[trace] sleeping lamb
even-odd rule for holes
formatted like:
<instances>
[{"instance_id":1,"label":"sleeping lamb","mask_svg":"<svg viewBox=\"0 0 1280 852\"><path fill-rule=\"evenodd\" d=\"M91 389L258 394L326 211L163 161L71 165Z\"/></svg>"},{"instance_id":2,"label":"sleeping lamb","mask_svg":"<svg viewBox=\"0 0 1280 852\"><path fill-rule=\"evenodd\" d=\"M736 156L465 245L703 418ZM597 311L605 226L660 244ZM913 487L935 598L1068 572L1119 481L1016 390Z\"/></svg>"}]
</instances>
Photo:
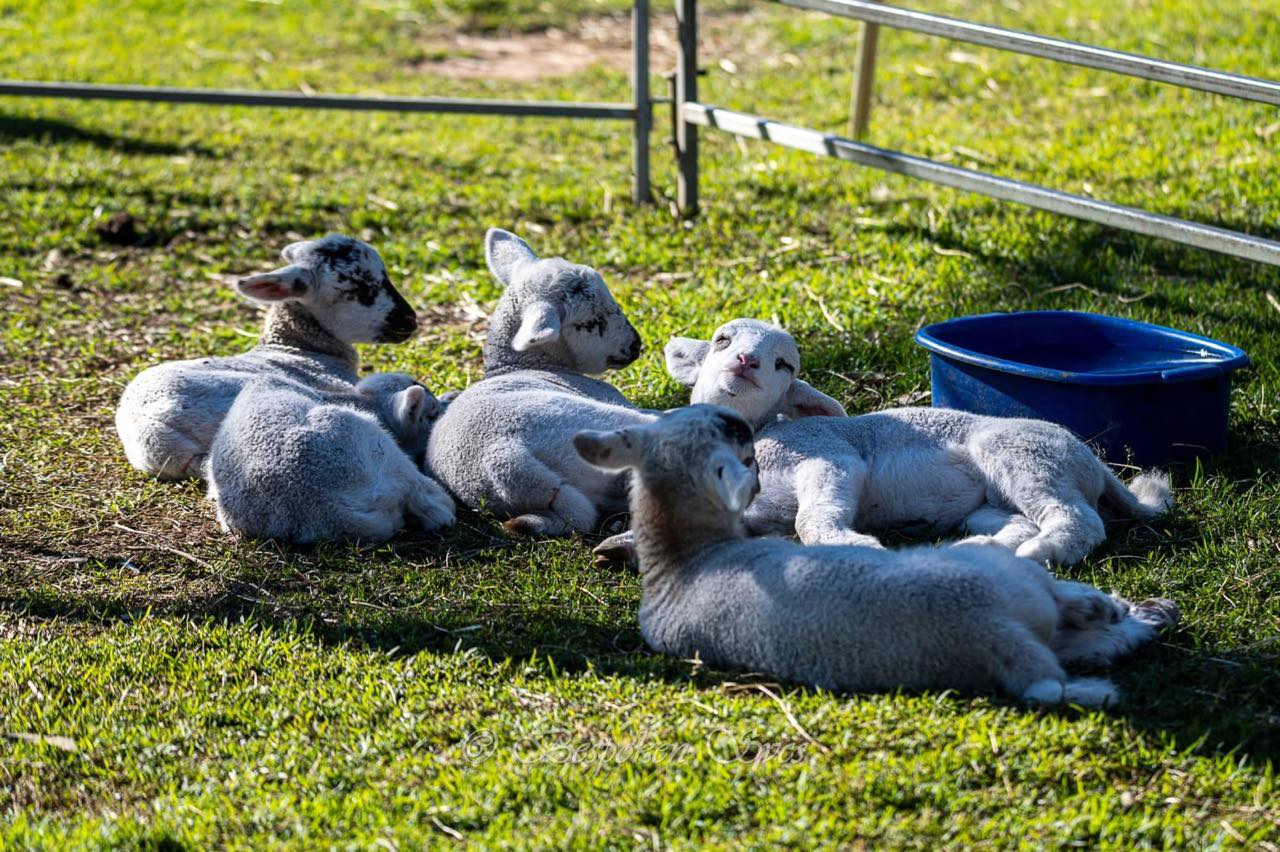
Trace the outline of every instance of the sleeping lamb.
<instances>
[{"instance_id":1,"label":"sleeping lamb","mask_svg":"<svg viewBox=\"0 0 1280 852\"><path fill-rule=\"evenodd\" d=\"M572 437L580 429L620 427L650 420L652 415L635 409L611 384L590 377L631 363L640 355L641 341L596 270L557 258L539 259L524 241L507 231L492 228L485 237L488 268L506 288L491 318L484 354L485 377L453 398L433 430L428 453L430 470L468 507L488 509L507 519L504 525L509 532L533 535L559 535L595 529L602 516L625 509L625 476L604 472L582 461L573 450Z\"/></svg>"},{"instance_id":2,"label":"sleeping lamb","mask_svg":"<svg viewBox=\"0 0 1280 852\"><path fill-rule=\"evenodd\" d=\"M892 551L861 546L805 546L776 538L745 539L741 515L759 487L754 468L751 426L736 411L696 404L667 413L651 423L612 431L582 431L573 441L583 458L611 472L632 471L631 512L642 581L640 627L651 648L685 659L695 657L716 666L749 669L824 688L841 690L940 689L986 690L995 687L1030 703L1105 706L1117 701L1117 690L1106 680L1068 678L1063 665L1103 665L1153 639L1158 629L1176 621L1176 608L1170 601L1152 601L1137 608L1085 584L1055 580L1043 567L995 545L970 543Z\"/></svg>"},{"instance_id":3,"label":"sleeping lamb","mask_svg":"<svg viewBox=\"0 0 1280 852\"><path fill-rule=\"evenodd\" d=\"M420 464L438 406L434 397L408 375L391 373L369 376L350 390L318 392L303 384L277 378L260 378L249 383L233 403L210 448L205 474L210 498L216 502L218 519L226 530L253 537L278 539L304 544L320 540L352 540L380 544L402 528L407 515L429 531L454 522L454 503L439 485L421 471Z\"/></svg>"},{"instance_id":4,"label":"sleeping lamb","mask_svg":"<svg viewBox=\"0 0 1280 852\"><path fill-rule=\"evenodd\" d=\"M1128 487L1080 441L1064 428L1042 421L988 417L952 410L928 408L895 409L849 418L839 403L796 378L800 359L795 339L781 328L751 319L736 319L718 328L710 342L676 337L665 348L670 375L692 388L692 402L725 405L739 412L758 429L757 446L763 491L745 518L754 534L796 532L804 543L879 544L863 530L900 529L925 534L944 534L961 526L1038 562L1074 564L1106 538L1098 502L1132 516L1150 518L1167 510L1172 504L1168 478L1155 472L1137 476Z\"/></svg>"},{"instance_id":5,"label":"sleeping lamb","mask_svg":"<svg viewBox=\"0 0 1280 852\"><path fill-rule=\"evenodd\" d=\"M236 290L252 300L270 305L259 344L241 355L168 362L144 370L127 385L116 412L116 427L131 465L164 480L199 476L214 435L239 391L257 376L275 376L291 379L315 388L350 389L358 377L358 359L352 342L404 342L416 331L416 313L390 282L382 259L371 246L347 236L329 235L321 240L292 243L281 252L288 265L274 271L247 276L236 281Z\"/></svg>"}]
</instances>

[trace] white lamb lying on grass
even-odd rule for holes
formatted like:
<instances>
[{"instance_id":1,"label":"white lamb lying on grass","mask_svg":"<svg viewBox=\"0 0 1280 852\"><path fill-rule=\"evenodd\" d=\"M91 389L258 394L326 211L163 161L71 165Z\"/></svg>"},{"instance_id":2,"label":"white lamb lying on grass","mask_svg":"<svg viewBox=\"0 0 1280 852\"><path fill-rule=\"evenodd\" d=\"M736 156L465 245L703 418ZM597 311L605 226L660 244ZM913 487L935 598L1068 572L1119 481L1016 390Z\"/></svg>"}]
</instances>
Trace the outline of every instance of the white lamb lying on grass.
<instances>
[{"instance_id":1,"label":"white lamb lying on grass","mask_svg":"<svg viewBox=\"0 0 1280 852\"><path fill-rule=\"evenodd\" d=\"M1071 564L1079 561L1107 537L1098 504L1143 519L1166 512L1173 504L1167 476L1153 472L1140 475L1127 487L1091 450L1061 426L1034 420L988 417L947 409L901 408L848 418L839 403L796 378L800 358L794 338L782 329L753 319L736 319L718 328L711 341L675 337L665 348L670 375L692 388L692 402L724 405L741 413L756 429L762 490L745 521L753 534L796 533L804 543L880 544L863 530L902 530L941 535L961 527L1039 562Z\"/></svg>"},{"instance_id":2,"label":"white lamb lying on grass","mask_svg":"<svg viewBox=\"0 0 1280 852\"><path fill-rule=\"evenodd\" d=\"M224 529L252 537L278 539L300 544L323 540L354 540L380 544L403 528L407 516L429 531L454 523L454 501L420 467L438 405L434 397L405 374L374 374L346 392L317 392L301 384L277 379L255 379L239 394L212 443L205 471L209 497L216 502L218 518Z\"/></svg>"},{"instance_id":3,"label":"white lamb lying on grass","mask_svg":"<svg viewBox=\"0 0 1280 852\"><path fill-rule=\"evenodd\" d=\"M1067 677L1063 665L1103 665L1153 639L1158 629L1177 621L1176 606L1165 600L1134 607L1085 584L1056 580L1041 566L994 545L971 543L893 551L859 546L805 546L775 538L744 538L742 512L758 489L750 424L735 412L714 406L696 405L668 413L651 423L613 431L582 431L573 441L583 458L609 471L631 471L632 524L642 580L641 632L652 649L685 658L698 657L711 665L763 672L827 689L853 690L925 689L1002 690L1029 703L1107 706L1119 699L1116 688L1106 680Z\"/></svg>"},{"instance_id":4,"label":"white lamb lying on grass","mask_svg":"<svg viewBox=\"0 0 1280 852\"><path fill-rule=\"evenodd\" d=\"M293 243L282 251L287 267L238 279L235 289L254 301L270 304L258 346L240 355L168 362L146 369L130 382L122 396L114 419L129 462L137 469L166 480L199 476L216 431L239 391L256 377L273 376L294 380L318 389L349 389L358 379L358 358L352 342L404 342L416 331L416 314L391 283L379 254L368 244L340 234L318 240Z\"/></svg>"},{"instance_id":5,"label":"white lamb lying on grass","mask_svg":"<svg viewBox=\"0 0 1280 852\"><path fill-rule=\"evenodd\" d=\"M561 535L594 530L602 516L625 510L625 477L585 464L573 450L572 437L580 429L619 427L649 420L653 415L637 410L611 384L590 377L631 363L639 356L642 342L596 270L558 258L540 259L517 235L492 228L485 237L488 267L506 289L491 318L485 349L485 377L453 398L432 432L428 453L430 470L468 507L489 510L505 518L508 532L531 535Z\"/></svg>"}]
</instances>

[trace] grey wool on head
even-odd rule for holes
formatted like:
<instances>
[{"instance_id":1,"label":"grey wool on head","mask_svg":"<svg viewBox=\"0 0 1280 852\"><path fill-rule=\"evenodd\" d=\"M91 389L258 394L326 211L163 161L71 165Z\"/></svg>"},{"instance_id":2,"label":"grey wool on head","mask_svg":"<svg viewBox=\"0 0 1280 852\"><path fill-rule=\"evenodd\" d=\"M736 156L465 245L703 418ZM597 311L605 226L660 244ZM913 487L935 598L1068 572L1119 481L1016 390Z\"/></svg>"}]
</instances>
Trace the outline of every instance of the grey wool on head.
<instances>
[{"instance_id":1,"label":"grey wool on head","mask_svg":"<svg viewBox=\"0 0 1280 852\"><path fill-rule=\"evenodd\" d=\"M724 405L737 411L758 429L756 444L763 491L745 517L752 534L797 534L804 543L880 545L871 533L894 530L937 536L961 529L1039 562L1071 564L1082 559L1107 536L1098 506L1123 515L1149 519L1173 505L1168 477L1155 471L1138 476L1127 486L1084 444L1063 427L1043 421L992 417L939 408L898 408L848 418L839 403L798 379L799 353L794 337L780 328L754 319L735 319L718 328L710 341L676 337L665 347L668 371L692 390L692 402Z\"/></svg>"},{"instance_id":2,"label":"grey wool on head","mask_svg":"<svg viewBox=\"0 0 1280 852\"><path fill-rule=\"evenodd\" d=\"M642 342L595 269L558 258L539 258L521 238L496 227L487 233L485 247L489 269L506 288L492 316L484 349L485 377L453 398L433 431L428 451L429 467L459 500L472 508L489 510L505 518L508 531L533 535L559 535L595 529L602 517L625 509L625 474L604 472L584 462L573 450L572 435L585 428L613 428L647 421L653 416L635 408L611 384L592 377L631 363L639 356Z\"/></svg>"},{"instance_id":3,"label":"grey wool on head","mask_svg":"<svg viewBox=\"0 0 1280 852\"><path fill-rule=\"evenodd\" d=\"M823 688L850 691L906 689L999 690L1029 703L1107 706L1119 699L1110 681L1068 676L1065 666L1102 666L1146 643L1178 619L1175 605L1158 599L1136 606L1084 584L1054 579L1044 567L992 544L968 543L893 551L863 546L807 546L776 538L746 538L741 515L758 489L750 424L735 411L706 404L671 411L650 423L608 431L585 431L574 438L582 457L608 470L630 470L632 525L642 582L639 618L642 635L651 648L683 659L697 658L711 665L760 672Z\"/></svg>"},{"instance_id":4,"label":"grey wool on head","mask_svg":"<svg viewBox=\"0 0 1280 852\"><path fill-rule=\"evenodd\" d=\"M410 376L390 373L372 375L346 391L317 391L305 385L278 378L260 378L249 383L234 402L214 440L206 465L209 498L216 503L218 519L226 530L252 537L277 539L302 544L323 540L353 540L369 543L383 542L403 527L407 518L430 530L454 523L454 502L436 482L422 472L420 464L438 408L435 398Z\"/></svg>"},{"instance_id":5,"label":"grey wool on head","mask_svg":"<svg viewBox=\"0 0 1280 852\"><path fill-rule=\"evenodd\" d=\"M371 246L353 238L334 234L321 239L290 244L282 252L286 267L241 278L235 284L237 292L268 307L259 344L240 355L167 362L142 371L125 389L116 411L116 428L131 465L164 480L199 476L216 431L239 391L253 379L268 376L288 379L318 389L348 390L358 380L358 361L353 342L404 342L416 331L416 314L391 283L381 258Z\"/></svg>"}]
</instances>

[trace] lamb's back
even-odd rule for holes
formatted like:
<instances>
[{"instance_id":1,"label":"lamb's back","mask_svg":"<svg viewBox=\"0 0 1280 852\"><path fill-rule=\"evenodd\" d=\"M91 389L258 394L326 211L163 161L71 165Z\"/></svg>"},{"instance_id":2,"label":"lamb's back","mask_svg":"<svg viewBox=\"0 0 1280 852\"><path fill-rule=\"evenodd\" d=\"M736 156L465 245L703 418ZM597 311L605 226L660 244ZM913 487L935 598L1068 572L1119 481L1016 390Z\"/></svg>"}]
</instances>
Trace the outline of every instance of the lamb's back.
<instances>
[{"instance_id":1,"label":"lamb's back","mask_svg":"<svg viewBox=\"0 0 1280 852\"><path fill-rule=\"evenodd\" d=\"M986 683L981 647L968 651L974 623L994 620L1007 605L1005 594L977 557L930 549L892 551L840 546L807 547L779 540L749 539L721 545L702 554L696 563L655 594L648 594L641 608L641 632L656 649L686 657L696 655L713 665L766 670L800 682L838 689L921 688L940 685L963 686L965 665L972 663L975 686Z\"/></svg>"}]
</instances>

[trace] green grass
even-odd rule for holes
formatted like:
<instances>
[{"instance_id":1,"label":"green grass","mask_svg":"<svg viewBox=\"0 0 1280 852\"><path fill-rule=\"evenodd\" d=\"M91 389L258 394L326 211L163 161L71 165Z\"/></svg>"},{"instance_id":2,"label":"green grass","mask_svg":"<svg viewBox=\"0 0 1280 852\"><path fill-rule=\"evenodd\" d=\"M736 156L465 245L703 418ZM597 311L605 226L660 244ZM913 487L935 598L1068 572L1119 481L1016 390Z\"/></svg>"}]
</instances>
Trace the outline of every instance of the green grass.
<instances>
[{"instance_id":1,"label":"green grass","mask_svg":"<svg viewBox=\"0 0 1280 852\"><path fill-rule=\"evenodd\" d=\"M23 282L0 293L0 735L0 846L402 846L457 842L539 846L739 846L744 844L1274 846L1280 839L1274 764L1280 749L1280 378L1278 271L723 136L704 136L704 216L689 224L674 219L665 107L654 135L657 205L639 210L627 203L629 138L622 125L0 99L0 274ZM267 266L287 240L340 229L377 244L403 290L431 321L410 345L364 349L367 367L410 369L442 392L479 376L479 345L457 303L491 304L499 292L482 265L481 235L490 224L517 229L540 250L600 265L650 347L616 382L638 403L657 408L682 400L660 365L660 346L672 333L705 333L732 315L776 316L801 338L806 378L861 412L927 391L927 362L909 339L919 324L965 312L1039 307L1093 309L1172 325L1241 344L1256 361L1233 389L1230 452L1177 476L1177 512L1153 525L1117 524L1107 545L1069 575L1135 596L1165 594L1182 604L1185 626L1115 671L1129 701L1115 713L1033 712L994 698L941 695L832 695L647 653L637 631L637 579L591 566L588 540L508 540L492 518L468 513L447 537L405 536L377 551L330 545L302 551L235 541L219 532L197 484L156 484L127 468L110 421L123 383L152 362L246 348L259 319L216 276ZM885 33L871 141L1190 218L1280 237L1276 110L908 35ZM626 99L626 75L603 69L527 84L443 80L421 71L455 29L519 31L624 9L624 3L444 2L127 3L14 0L0 5L0 77L355 91ZM919 7L1270 77L1280 65L1280 14L1265 0L1220 9L1192 0L1072 0L1046 4L921 0ZM856 27L771 6L743 6L706 53L705 100L835 130L844 126ZM95 235L95 221L126 209L152 237L148 246L112 248Z\"/></svg>"}]
</instances>

